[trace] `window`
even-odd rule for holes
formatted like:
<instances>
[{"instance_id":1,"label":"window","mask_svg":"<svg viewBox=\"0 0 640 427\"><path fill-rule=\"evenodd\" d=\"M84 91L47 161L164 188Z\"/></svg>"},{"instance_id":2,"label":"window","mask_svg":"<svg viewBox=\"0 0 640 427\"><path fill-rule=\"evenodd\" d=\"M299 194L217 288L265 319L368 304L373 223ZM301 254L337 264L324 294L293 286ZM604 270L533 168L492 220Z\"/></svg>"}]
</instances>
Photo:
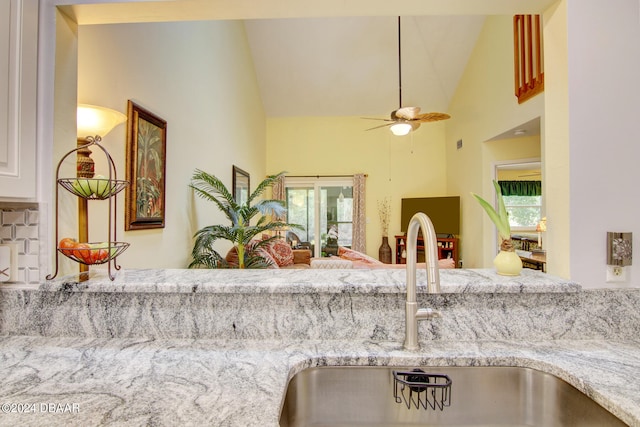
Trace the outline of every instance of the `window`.
<instances>
[{"instance_id":1,"label":"window","mask_svg":"<svg viewBox=\"0 0 640 427\"><path fill-rule=\"evenodd\" d=\"M287 234L294 245L306 246L311 249L314 257L337 255L338 246L351 247L352 243L353 219L353 179L317 178L287 178L285 186L286 190L287 220L291 223L300 225L303 229L293 229Z\"/></svg>"},{"instance_id":2,"label":"window","mask_svg":"<svg viewBox=\"0 0 640 427\"><path fill-rule=\"evenodd\" d=\"M506 209L509 214L509 221L512 229L526 231L535 230L537 224L540 220L542 216L542 200L541 181L533 180L500 180L499 183Z\"/></svg>"},{"instance_id":3,"label":"window","mask_svg":"<svg viewBox=\"0 0 640 427\"><path fill-rule=\"evenodd\" d=\"M539 222L542 216L541 211L542 196L503 196L504 203L509 216L509 221L510 225L513 230L535 230L538 222Z\"/></svg>"}]
</instances>

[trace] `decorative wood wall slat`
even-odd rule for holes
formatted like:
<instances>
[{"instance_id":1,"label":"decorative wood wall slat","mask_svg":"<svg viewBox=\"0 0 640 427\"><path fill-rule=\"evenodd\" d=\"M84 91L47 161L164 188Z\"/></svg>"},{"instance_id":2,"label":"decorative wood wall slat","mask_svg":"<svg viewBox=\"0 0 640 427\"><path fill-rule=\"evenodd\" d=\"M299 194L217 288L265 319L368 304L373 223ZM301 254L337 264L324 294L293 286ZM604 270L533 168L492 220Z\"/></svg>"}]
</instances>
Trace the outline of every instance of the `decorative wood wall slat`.
<instances>
[{"instance_id":1,"label":"decorative wood wall slat","mask_svg":"<svg viewBox=\"0 0 640 427\"><path fill-rule=\"evenodd\" d=\"M541 21L539 15L514 15L514 72L515 94L518 99L518 103L521 103L540 93L544 90L543 46L542 41Z\"/></svg>"}]
</instances>

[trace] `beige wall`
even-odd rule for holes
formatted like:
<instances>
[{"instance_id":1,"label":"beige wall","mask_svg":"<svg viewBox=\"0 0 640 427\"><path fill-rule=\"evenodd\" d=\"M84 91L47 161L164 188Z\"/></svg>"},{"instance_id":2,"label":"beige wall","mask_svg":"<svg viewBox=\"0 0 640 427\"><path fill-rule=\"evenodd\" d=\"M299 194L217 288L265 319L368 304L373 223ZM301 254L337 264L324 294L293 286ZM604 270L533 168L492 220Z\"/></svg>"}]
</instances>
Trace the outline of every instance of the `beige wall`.
<instances>
[{"instance_id":1,"label":"beige wall","mask_svg":"<svg viewBox=\"0 0 640 427\"><path fill-rule=\"evenodd\" d=\"M465 267L474 268L491 267L495 252L495 228L470 193L475 192L488 199L492 199L494 191L491 182L493 175L493 162L499 158L496 154L491 155L487 140L542 115L544 95L539 95L521 105L518 104L513 92L513 34L511 16L488 16L475 48L453 98L449 111L453 118L447 123L446 136L447 174L447 191L451 194L461 194L461 256ZM501 160L535 157L527 146L518 144L515 139L499 143L511 148L508 156L499 155ZM455 142L461 139L464 146L458 150Z\"/></svg>"},{"instance_id":2,"label":"beige wall","mask_svg":"<svg viewBox=\"0 0 640 427\"><path fill-rule=\"evenodd\" d=\"M381 234L377 203L385 197L391 197L391 213L389 235L392 237L400 232L400 206L402 197L422 197L446 195L446 172L444 140L444 122L423 125L415 132L403 137L394 137L388 129L365 130L380 123L356 117L306 117L302 118L273 118L267 120L267 172L274 173L284 170L291 175L317 175L367 173L367 254L377 258L381 239ZM395 244L392 238L390 244Z\"/></svg>"},{"instance_id":3,"label":"beige wall","mask_svg":"<svg viewBox=\"0 0 640 427\"><path fill-rule=\"evenodd\" d=\"M540 169L531 169L511 170L507 170L503 169L498 171L497 176L498 181L499 180L528 181L541 181L541 174ZM539 153L539 141L537 142L538 148Z\"/></svg>"},{"instance_id":4,"label":"beige wall","mask_svg":"<svg viewBox=\"0 0 640 427\"><path fill-rule=\"evenodd\" d=\"M250 173L254 184L265 175L265 121L243 25L237 21L196 22L80 26L78 33L78 102L102 105L124 112L129 98L167 121L167 149L166 228L124 232L124 191L118 197L118 240L129 242L131 246L118 260L125 268L184 268L188 265L194 232L203 226L227 221L210 202L194 199L188 185L194 169L199 168L217 175L231 188L232 164L237 165ZM125 174L126 127L120 125L105 138L105 145L113 157L121 179ZM90 241L106 240L106 202L90 202ZM96 173L106 174L106 167L96 152ZM218 249L225 252L228 246L223 243Z\"/></svg>"},{"instance_id":5,"label":"beige wall","mask_svg":"<svg viewBox=\"0 0 640 427\"><path fill-rule=\"evenodd\" d=\"M55 99L53 119L54 127L53 138L54 142L49 160L53 163L51 167L55 174L56 167L61 158L69 151L76 148L77 65L77 25L64 15L56 11L56 22L55 35L56 39L55 74ZM60 237L69 236L77 237L77 198L67 191L59 191L59 216L58 233ZM41 215L47 214L51 221L51 225L49 229L50 241L45 247L50 248L55 247L55 197L51 197L53 202L49 210L42 210ZM77 263L59 255L59 267L62 274L78 270ZM76 164L72 161L61 165L60 174L64 177L71 177L76 174ZM55 195L56 180L51 178L45 191ZM56 265L49 265L45 263L44 269L48 275L54 271ZM55 251L50 251L51 257L53 258Z\"/></svg>"},{"instance_id":6,"label":"beige wall","mask_svg":"<svg viewBox=\"0 0 640 427\"><path fill-rule=\"evenodd\" d=\"M543 152L545 179L542 192L546 194L545 201L547 220L546 247L548 258L547 269L557 275L566 278L572 277L571 266L571 211L568 196L570 192L570 160L571 148L569 134L569 85L567 25L567 4L562 0L544 14L545 58L545 73L547 77L545 84L545 142Z\"/></svg>"}]
</instances>

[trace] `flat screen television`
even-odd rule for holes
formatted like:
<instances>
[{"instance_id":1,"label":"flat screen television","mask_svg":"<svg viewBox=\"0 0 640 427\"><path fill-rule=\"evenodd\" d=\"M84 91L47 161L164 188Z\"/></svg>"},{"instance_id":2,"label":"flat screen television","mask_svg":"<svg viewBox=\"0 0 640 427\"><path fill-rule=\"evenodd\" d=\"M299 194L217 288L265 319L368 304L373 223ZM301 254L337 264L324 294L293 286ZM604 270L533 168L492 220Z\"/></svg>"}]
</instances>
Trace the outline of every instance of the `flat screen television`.
<instances>
[{"instance_id":1,"label":"flat screen television","mask_svg":"<svg viewBox=\"0 0 640 427\"><path fill-rule=\"evenodd\" d=\"M403 233L407 233L408 224L413 215L418 212L423 212L430 218L432 222L437 235L458 235L460 226L460 196L447 196L443 197L411 198L401 199L401 229Z\"/></svg>"}]
</instances>

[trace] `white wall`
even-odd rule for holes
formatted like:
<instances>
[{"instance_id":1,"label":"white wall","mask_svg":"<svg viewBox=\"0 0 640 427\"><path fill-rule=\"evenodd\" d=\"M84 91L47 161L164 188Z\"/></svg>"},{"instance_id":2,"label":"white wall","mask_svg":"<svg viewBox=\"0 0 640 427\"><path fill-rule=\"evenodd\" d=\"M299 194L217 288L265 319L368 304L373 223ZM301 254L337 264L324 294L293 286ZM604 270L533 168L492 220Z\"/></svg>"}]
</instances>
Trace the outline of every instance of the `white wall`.
<instances>
[{"instance_id":1,"label":"white wall","mask_svg":"<svg viewBox=\"0 0 640 427\"><path fill-rule=\"evenodd\" d=\"M202 169L219 177L231 188L232 164L237 165L251 174L253 188L265 175L265 120L243 24L237 21L131 24L80 26L78 33L78 102L101 105L125 112L128 98L167 121L166 209L165 228L124 232L124 191L118 197L118 240L129 242L131 246L118 260L125 268L185 268L189 261L193 234L203 226L227 221L210 202L194 198L188 185L195 168ZM126 126L120 125L105 138L105 146L114 158L120 179L125 179ZM90 202L90 241L106 240L106 202ZM95 149L96 173L106 174L107 169ZM222 244L219 249L225 253L229 246Z\"/></svg>"},{"instance_id":2,"label":"white wall","mask_svg":"<svg viewBox=\"0 0 640 427\"><path fill-rule=\"evenodd\" d=\"M570 222L571 256L570 260L571 278L588 287L640 285L640 260L637 255L632 267L627 267L632 279L622 284L605 283L606 273L605 241L607 231L634 232L634 244L637 248L640 231L640 192L638 185L640 181L638 127L640 88L636 82L640 71L640 13L638 0L614 0L607 2L595 0L567 0L568 22L568 77L570 160Z\"/></svg>"}]
</instances>

